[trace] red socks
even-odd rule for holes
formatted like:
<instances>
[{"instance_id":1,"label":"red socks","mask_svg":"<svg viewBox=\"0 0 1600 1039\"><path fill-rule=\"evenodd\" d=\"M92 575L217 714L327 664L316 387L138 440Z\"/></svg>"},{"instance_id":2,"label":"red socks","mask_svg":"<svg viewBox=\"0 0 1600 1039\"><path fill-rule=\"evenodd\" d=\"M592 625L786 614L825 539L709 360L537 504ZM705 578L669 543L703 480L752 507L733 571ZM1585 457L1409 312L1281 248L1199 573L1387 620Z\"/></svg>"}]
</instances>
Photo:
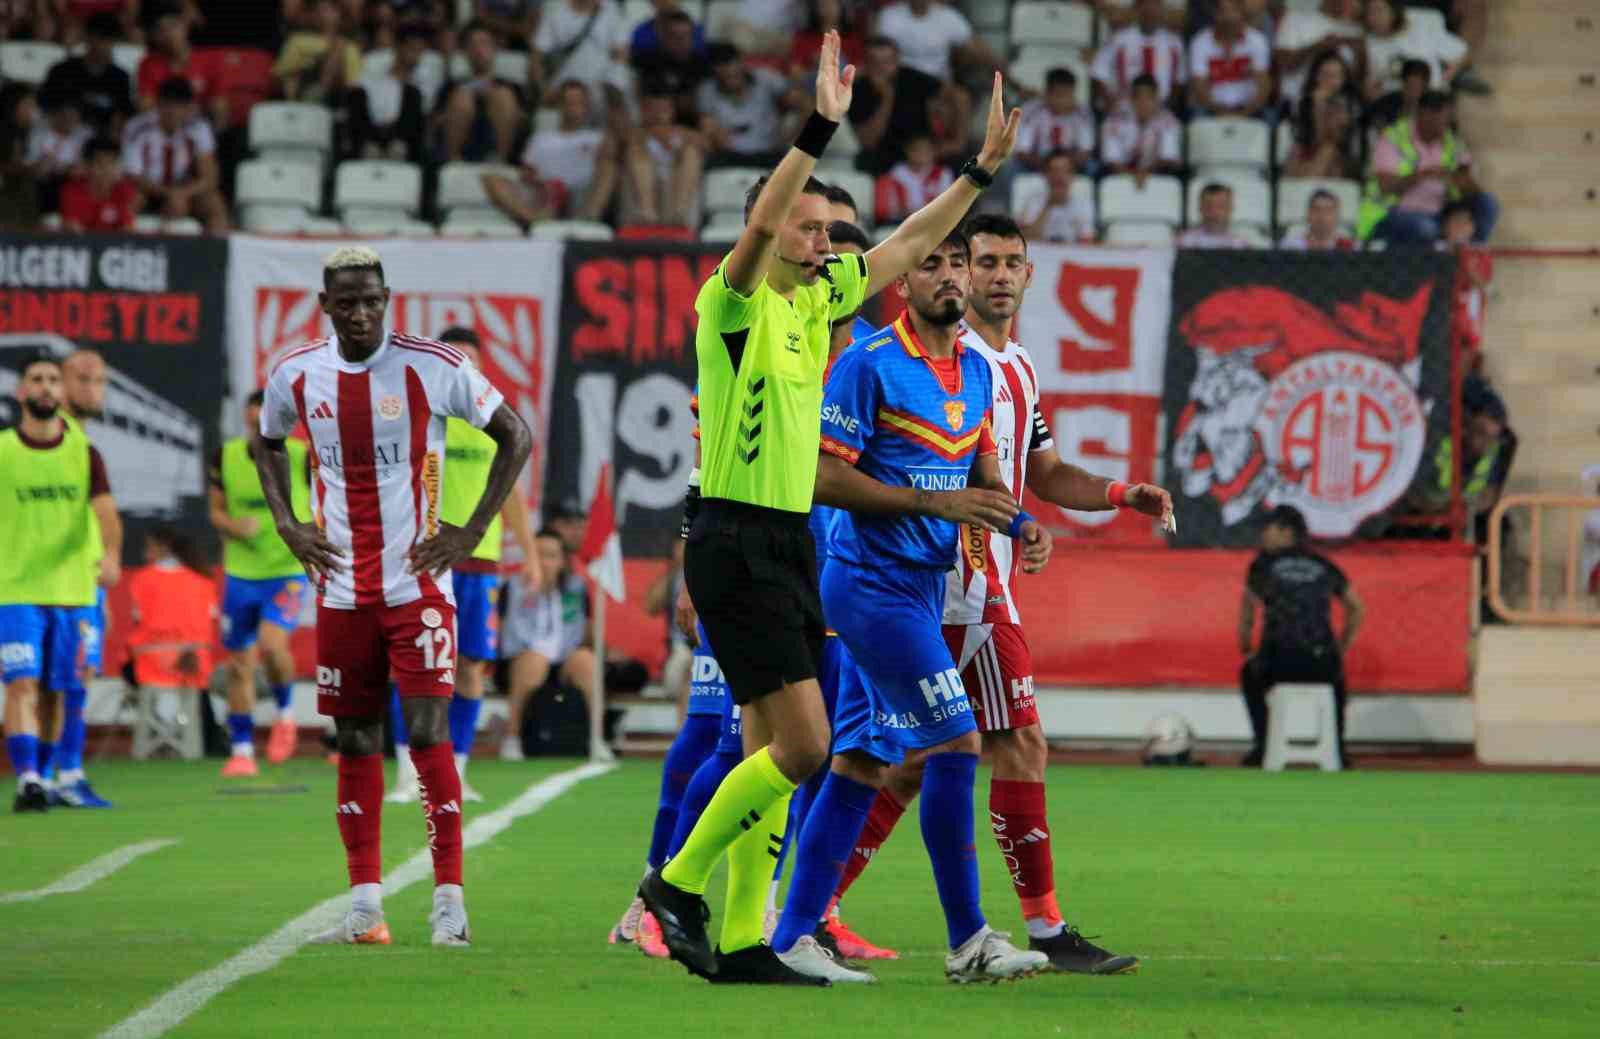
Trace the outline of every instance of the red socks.
<instances>
[{"instance_id":1,"label":"red socks","mask_svg":"<svg viewBox=\"0 0 1600 1039\"><path fill-rule=\"evenodd\" d=\"M350 885L379 883L381 878L381 813L384 791L383 755L359 756L340 755L338 769L337 798L337 822L346 851Z\"/></svg>"},{"instance_id":2,"label":"red socks","mask_svg":"<svg viewBox=\"0 0 1600 1039\"><path fill-rule=\"evenodd\" d=\"M991 783L990 811L993 834L1008 867L1026 920L1054 926L1063 922L1056 900L1049 829L1046 816L1044 784L1032 782L994 779Z\"/></svg>"},{"instance_id":3,"label":"red socks","mask_svg":"<svg viewBox=\"0 0 1600 1039\"><path fill-rule=\"evenodd\" d=\"M860 836L846 863L833 897L835 903L842 899L848 889L867 866L874 855L886 840L905 811L905 806L901 804L885 789L880 789L875 798Z\"/></svg>"},{"instance_id":4,"label":"red socks","mask_svg":"<svg viewBox=\"0 0 1600 1039\"><path fill-rule=\"evenodd\" d=\"M433 858L436 885L462 883L463 844L462 840L461 781L455 765L452 747L447 741L424 748L411 747L410 755L417 772L428 837L428 845ZM381 799L382 778L380 769L378 784Z\"/></svg>"}]
</instances>

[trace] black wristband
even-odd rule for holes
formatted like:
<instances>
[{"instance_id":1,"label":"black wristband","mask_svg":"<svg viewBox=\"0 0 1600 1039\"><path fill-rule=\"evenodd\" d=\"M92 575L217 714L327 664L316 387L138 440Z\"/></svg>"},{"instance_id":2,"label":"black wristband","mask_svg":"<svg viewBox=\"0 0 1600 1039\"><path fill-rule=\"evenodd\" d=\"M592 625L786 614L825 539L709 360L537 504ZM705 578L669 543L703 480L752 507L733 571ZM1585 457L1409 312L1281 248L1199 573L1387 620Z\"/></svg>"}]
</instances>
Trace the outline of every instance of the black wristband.
<instances>
[{"instance_id":1,"label":"black wristband","mask_svg":"<svg viewBox=\"0 0 1600 1039\"><path fill-rule=\"evenodd\" d=\"M816 159L820 159L832 137L840 124L813 111L794 143L794 147Z\"/></svg>"},{"instance_id":2,"label":"black wristband","mask_svg":"<svg viewBox=\"0 0 1600 1039\"><path fill-rule=\"evenodd\" d=\"M983 169L977 162L976 158L970 158L961 169L960 174L970 180L980 191L986 189L992 185L994 179L994 175Z\"/></svg>"},{"instance_id":3,"label":"black wristband","mask_svg":"<svg viewBox=\"0 0 1600 1039\"><path fill-rule=\"evenodd\" d=\"M698 485L690 484L686 491L683 516L680 527L680 538L687 540L694 521L697 515L701 497Z\"/></svg>"}]
</instances>

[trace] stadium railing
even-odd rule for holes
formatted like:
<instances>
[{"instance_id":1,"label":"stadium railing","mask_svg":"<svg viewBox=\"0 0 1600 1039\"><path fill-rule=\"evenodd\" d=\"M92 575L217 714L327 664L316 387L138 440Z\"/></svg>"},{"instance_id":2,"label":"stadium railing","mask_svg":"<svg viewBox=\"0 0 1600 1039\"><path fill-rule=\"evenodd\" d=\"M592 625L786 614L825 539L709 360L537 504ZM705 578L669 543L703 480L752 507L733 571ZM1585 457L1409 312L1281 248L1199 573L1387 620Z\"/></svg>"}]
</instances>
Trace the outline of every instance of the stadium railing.
<instances>
[{"instance_id":1,"label":"stadium railing","mask_svg":"<svg viewBox=\"0 0 1600 1039\"><path fill-rule=\"evenodd\" d=\"M1590 514L1600 518L1600 497L1545 494L1517 494L1504 496L1491 512L1488 528L1488 602L1496 615L1511 624L1575 627L1600 627L1600 601L1582 564L1586 536L1595 538L1600 523L1584 522ZM1526 529L1526 548L1513 560L1505 524L1513 511L1527 513L1526 522L1518 522L1517 529ZM1545 534L1546 512L1565 513L1566 525L1557 542L1547 545ZM1559 575L1559 593L1548 595L1546 577L1553 568ZM1507 584L1519 587L1518 606L1508 602Z\"/></svg>"}]
</instances>

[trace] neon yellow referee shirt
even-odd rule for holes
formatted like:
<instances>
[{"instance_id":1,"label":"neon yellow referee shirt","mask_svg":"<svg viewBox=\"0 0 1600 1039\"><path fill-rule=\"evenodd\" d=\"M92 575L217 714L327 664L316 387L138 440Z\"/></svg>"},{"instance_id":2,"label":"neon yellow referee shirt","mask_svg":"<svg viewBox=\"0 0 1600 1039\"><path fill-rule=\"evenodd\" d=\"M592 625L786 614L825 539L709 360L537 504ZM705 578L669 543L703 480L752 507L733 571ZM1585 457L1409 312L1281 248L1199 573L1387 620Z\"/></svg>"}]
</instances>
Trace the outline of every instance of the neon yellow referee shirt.
<instances>
[{"instance_id":1,"label":"neon yellow referee shirt","mask_svg":"<svg viewBox=\"0 0 1600 1039\"><path fill-rule=\"evenodd\" d=\"M823 379L828 359L831 322L857 312L864 300L869 276L865 256L830 256L816 284L798 288L791 302L763 282L747 297L729 287L724 276L725 258L701 289L696 300L699 419L701 430L701 492L705 497L731 500L788 512L807 513L811 510L819 448Z\"/></svg>"}]
</instances>

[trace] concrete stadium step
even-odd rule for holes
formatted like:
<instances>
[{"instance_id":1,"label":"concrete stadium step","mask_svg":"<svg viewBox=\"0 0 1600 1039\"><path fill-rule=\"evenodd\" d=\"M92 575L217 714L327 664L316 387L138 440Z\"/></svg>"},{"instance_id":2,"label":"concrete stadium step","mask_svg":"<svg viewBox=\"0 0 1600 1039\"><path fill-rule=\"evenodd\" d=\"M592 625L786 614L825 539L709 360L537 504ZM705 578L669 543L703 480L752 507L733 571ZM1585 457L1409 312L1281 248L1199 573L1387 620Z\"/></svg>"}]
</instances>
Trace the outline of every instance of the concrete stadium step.
<instances>
[{"instance_id":1,"label":"concrete stadium step","mask_svg":"<svg viewBox=\"0 0 1600 1039\"><path fill-rule=\"evenodd\" d=\"M1596 45L1600 45L1600 19L1591 1L1579 0L1571 6L1527 2L1489 4L1489 23L1480 63L1487 77L1489 70L1526 60L1531 53L1541 60L1580 62L1594 57Z\"/></svg>"},{"instance_id":2,"label":"concrete stadium step","mask_svg":"<svg viewBox=\"0 0 1600 1039\"><path fill-rule=\"evenodd\" d=\"M1546 299L1579 300L1600 306L1600 259L1527 257L1502 257L1496 259L1493 286L1497 299L1504 299L1508 305L1538 306Z\"/></svg>"},{"instance_id":3,"label":"concrete stadium step","mask_svg":"<svg viewBox=\"0 0 1600 1039\"><path fill-rule=\"evenodd\" d=\"M1480 636L1474 699L1477 755L1483 763L1509 765L1600 765L1600 674L1600 658L1593 652L1595 629L1572 629L1486 626Z\"/></svg>"},{"instance_id":4,"label":"concrete stadium step","mask_svg":"<svg viewBox=\"0 0 1600 1039\"><path fill-rule=\"evenodd\" d=\"M1600 204L1593 202L1581 205L1552 204L1550 192L1514 187L1509 193L1489 183L1501 201L1503 216L1495 232L1495 244L1503 248L1528 248L1592 249L1600 246Z\"/></svg>"},{"instance_id":5,"label":"concrete stadium step","mask_svg":"<svg viewBox=\"0 0 1600 1039\"><path fill-rule=\"evenodd\" d=\"M1512 336L1486 336L1489 346L1484 356L1488 373L1497 386L1535 389L1546 386L1577 385L1587 382L1600 385L1599 358L1589 357L1567 348L1547 353L1524 351L1514 358L1503 358L1498 351L1499 343L1512 341ZM1585 342L1594 342L1593 333L1585 333ZM1536 340L1544 337L1530 331L1531 337Z\"/></svg>"}]
</instances>

